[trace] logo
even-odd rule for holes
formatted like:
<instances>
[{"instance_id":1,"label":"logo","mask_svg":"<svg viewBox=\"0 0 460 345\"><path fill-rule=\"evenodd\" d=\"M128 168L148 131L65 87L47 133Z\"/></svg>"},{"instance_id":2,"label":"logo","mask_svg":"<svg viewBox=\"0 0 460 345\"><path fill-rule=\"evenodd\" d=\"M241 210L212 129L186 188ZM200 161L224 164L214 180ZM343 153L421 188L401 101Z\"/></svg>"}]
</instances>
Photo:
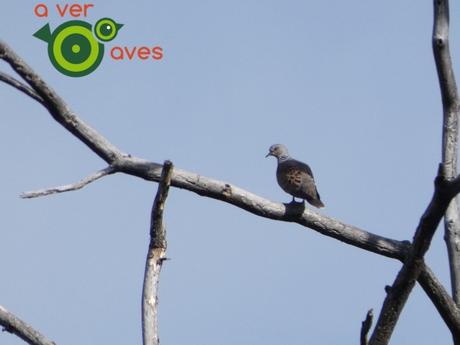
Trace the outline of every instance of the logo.
<instances>
[{"instance_id":1,"label":"logo","mask_svg":"<svg viewBox=\"0 0 460 345\"><path fill-rule=\"evenodd\" d=\"M48 44L48 55L51 62L56 69L65 75L72 77L80 77L85 76L93 72L100 64L104 55L104 43L111 41L116 37L123 24L116 23L112 18L103 18L97 21L93 29L91 24L87 22L79 20L73 20L65 22L59 26L51 33L49 22L32 35Z\"/></svg>"},{"instance_id":2,"label":"logo","mask_svg":"<svg viewBox=\"0 0 460 345\"><path fill-rule=\"evenodd\" d=\"M39 3L34 6L33 12L37 18L48 18L51 11L62 19L70 17L71 20L64 21L52 31L49 22L36 31L33 36L47 43L48 56L53 66L64 75L72 77L83 77L95 71L101 63L104 56L105 46L110 51L106 53L107 58L117 64L128 63L141 63L146 64L162 60L164 56L163 46L149 42L139 45L121 45L111 46L106 43L115 39L119 31L123 26L110 18L102 18L95 23L94 27L86 21L89 15L90 10L94 9L95 5L90 3L81 4L77 3L69 3L49 5L43 3Z\"/></svg>"}]
</instances>

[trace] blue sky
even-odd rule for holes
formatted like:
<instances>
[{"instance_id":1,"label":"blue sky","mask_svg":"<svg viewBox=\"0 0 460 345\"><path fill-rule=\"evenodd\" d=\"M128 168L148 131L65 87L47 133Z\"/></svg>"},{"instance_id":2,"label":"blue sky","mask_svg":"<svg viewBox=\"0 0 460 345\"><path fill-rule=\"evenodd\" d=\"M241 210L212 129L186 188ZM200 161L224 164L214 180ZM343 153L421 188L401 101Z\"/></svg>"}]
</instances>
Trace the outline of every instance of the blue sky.
<instances>
[{"instance_id":1,"label":"blue sky","mask_svg":"<svg viewBox=\"0 0 460 345\"><path fill-rule=\"evenodd\" d=\"M432 183L441 155L441 101L431 49L432 1L369 1L208 1L95 1L86 19L90 24L105 16L125 24L116 39L105 47L163 46L165 54L161 61L114 61L106 54L99 69L85 78L69 78L54 70L46 54L46 44L31 35L48 21L53 29L65 20L53 13L46 19L33 16L34 1L9 1L1 13L0 35L71 105L72 110L122 150L159 163L170 158L177 167L227 181L272 200L286 202L291 199L275 183L275 160L264 158L270 144L285 143L293 156L311 165L325 208L320 212L375 233L400 240L411 239L419 219L432 194ZM140 344L140 300L148 233L150 208L158 185L125 175L108 176L80 191L32 200L20 200L20 192L74 182L106 165L99 158L57 124L39 104L2 83L0 93L3 112L0 139L4 167L2 171L0 259L3 263L0 303L60 344ZM400 263L360 250L296 225L259 218L238 208L174 188L168 197L165 214L169 246L161 278L160 337L163 344L316 344L357 343L361 322L370 307L378 313L384 297L384 286L392 283ZM422 290L415 287L392 339L395 344L413 343L426 344L451 342L449 331ZM426 260L448 288L449 284L445 247L440 228ZM460 9L454 2L451 6L451 49L457 70ZM0 344L22 344L13 336L2 332ZM9 67L3 63L0 70L9 72ZM52 8L57 2L45 2Z\"/></svg>"}]
</instances>

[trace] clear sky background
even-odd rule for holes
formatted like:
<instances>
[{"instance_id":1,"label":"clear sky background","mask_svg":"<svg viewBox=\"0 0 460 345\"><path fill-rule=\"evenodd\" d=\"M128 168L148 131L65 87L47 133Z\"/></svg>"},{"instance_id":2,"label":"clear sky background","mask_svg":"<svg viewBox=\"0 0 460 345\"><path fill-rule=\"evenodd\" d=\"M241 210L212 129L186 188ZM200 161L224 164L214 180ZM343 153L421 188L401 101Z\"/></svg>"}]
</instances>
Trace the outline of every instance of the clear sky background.
<instances>
[{"instance_id":1,"label":"clear sky background","mask_svg":"<svg viewBox=\"0 0 460 345\"><path fill-rule=\"evenodd\" d=\"M86 20L94 24L99 18L110 17L125 24L116 39L105 46L163 46L166 55L162 61L113 61L107 54L98 70L84 78L69 78L54 70L46 54L46 44L31 35L48 21L53 29L64 21L53 12L48 19L33 16L34 1L3 1L0 24L0 34L68 103L78 115L125 152L157 162L170 158L177 167L229 182L274 201L287 202L291 198L278 187L275 178L276 160L264 158L270 144L285 143L294 157L311 164L325 206L322 213L384 236L400 240L411 239L420 217L432 195L432 182L441 156L442 106L431 49L432 1L245 1L96 1ZM0 152L2 156L0 207L0 258L1 266L0 303L59 344L139 344L141 340L141 292L148 237L150 208L158 185L126 175L109 176L79 191L33 200L19 199L20 192L74 182L106 164L53 120L43 107L7 85L0 84L2 119L0 127ZM400 263L347 245L298 225L267 220L226 204L173 188L167 201L165 217L169 246L161 277L160 334L162 344L228 345L237 343L250 345L358 344L361 322L370 307L378 314L385 295L384 286L392 283ZM419 285L415 287L391 341L395 344L450 344L449 331ZM449 290L450 285L442 228L436 235L426 260ZM456 69L459 65L460 9L454 1L451 5L451 47ZM0 334L0 344L15 345L23 342L6 332ZM11 71L3 62L0 70Z\"/></svg>"}]
</instances>

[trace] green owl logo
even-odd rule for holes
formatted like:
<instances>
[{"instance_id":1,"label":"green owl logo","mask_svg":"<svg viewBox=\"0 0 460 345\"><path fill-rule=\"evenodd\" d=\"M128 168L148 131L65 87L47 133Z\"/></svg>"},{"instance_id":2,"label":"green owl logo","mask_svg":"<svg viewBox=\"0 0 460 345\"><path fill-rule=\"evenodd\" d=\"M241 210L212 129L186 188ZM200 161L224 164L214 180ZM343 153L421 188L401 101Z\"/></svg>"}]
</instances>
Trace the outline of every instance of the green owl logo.
<instances>
[{"instance_id":1,"label":"green owl logo","mask_svg":"<svg viewBox=\"0 0 460 345\"><path fill-rule=\"evenodd\" d=\"M54 67L63 74L72 77L80 77L85 76L91 73L98 67L102 60L104 53L104 45L99 41L108 42L115 38L123 24L120 24L109 18L101 18L95 25L93 35L92 25L86 22L77 20L68 21L60 25L51 33L49 22L32 35L33 36L48 43L48 55Z\"/></svg>"}]
</instances>

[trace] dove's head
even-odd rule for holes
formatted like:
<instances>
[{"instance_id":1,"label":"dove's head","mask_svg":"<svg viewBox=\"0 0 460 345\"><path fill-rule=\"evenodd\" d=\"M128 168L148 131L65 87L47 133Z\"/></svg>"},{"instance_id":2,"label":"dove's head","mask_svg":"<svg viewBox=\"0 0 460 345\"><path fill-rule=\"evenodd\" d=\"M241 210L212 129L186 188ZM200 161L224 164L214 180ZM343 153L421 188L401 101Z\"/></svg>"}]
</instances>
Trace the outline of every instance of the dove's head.
<instances>
[{"instance_id":1,"label":"dove's head","mask_svg":"<svg viewBox=\"0 0 460 345\"><path fill-rule=\"evenodd\" d=\"M270 156L274 156L275 157L279 160L285 160L289 158L289 154L287 149L284 145L280 144L273 144L269 149L269 151L266 157Z\"/></svg>"}]
</instances>

